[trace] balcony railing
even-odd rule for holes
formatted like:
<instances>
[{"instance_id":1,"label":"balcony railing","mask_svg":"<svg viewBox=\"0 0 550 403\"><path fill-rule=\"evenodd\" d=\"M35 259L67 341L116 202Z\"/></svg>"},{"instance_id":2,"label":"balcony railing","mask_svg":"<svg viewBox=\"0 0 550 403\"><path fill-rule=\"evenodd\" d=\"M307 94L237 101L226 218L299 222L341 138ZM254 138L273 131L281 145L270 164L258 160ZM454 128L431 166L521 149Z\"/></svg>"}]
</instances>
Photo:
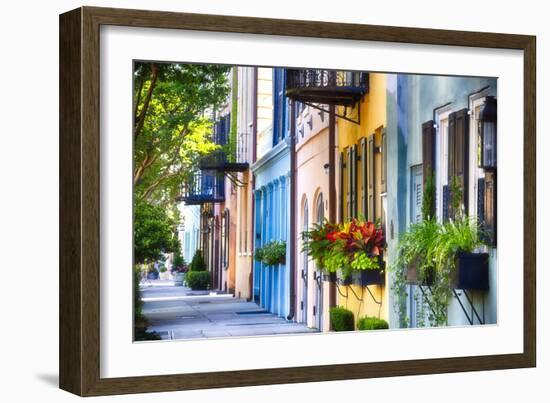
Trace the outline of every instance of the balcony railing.
<instances>
[{"instance_id":1,"label":"balcony railing","mask_svg":"<svg viewBox=\"0 0 550 403\"><path fill-rule=\"evenodd\" d=\"M201 170L190 178L182 187L182 194L179 199L187 205L198 205L208 203L220 203L225 201L225 195L224 176L223 172L213 171Z\"/></svg>"},{"instance_id":2,"label":"balcony railing","mask_svg":"<svg viewBox=\"0 0 550 403\"><path fill-rule=\"evenodd\" d=\"M231 138L230 129L230 115L229 113L214 124L213 133L213 142L220 147L210 154L202 158L199 164L200 169L207 170L213 170L235 172L241 172L246 170L249 166L247 159L248 155L248 133L238 133L236 138Z\"/></svg>"},{"instance_id":3,"label":"balcony railing","mask_svg":"<svg viewBox=\"0 0 550 403\"><path fill-rule=\"evenodd\" d=\"M286 96L294 100L307 103L343 105L352 105L359 101L362 96L368 92L368 73L362 72L330 70L312 69L288 69L286 79Z\"/></svg>"}]
</instances>

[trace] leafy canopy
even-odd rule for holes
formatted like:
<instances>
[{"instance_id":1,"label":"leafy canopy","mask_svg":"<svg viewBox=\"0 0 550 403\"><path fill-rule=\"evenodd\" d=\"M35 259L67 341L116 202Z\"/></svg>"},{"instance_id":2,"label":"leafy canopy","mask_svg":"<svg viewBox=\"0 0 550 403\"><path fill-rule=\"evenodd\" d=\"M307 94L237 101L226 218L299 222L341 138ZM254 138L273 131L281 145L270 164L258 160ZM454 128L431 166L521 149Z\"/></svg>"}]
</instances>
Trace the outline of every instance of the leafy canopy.
<instances>
[{"instance_id":1,"label":"leafy canopy","mask_svg":"<svg viewBox=\"0 0 550 403\"><path fill-rule=\"evenodd\" d=\"M176 248L177 238L174 233L175 224L173 219L169 216L164 208L151 204L137 198L134 203L134 258L135 264L147 264L164 258L163 254L172 252Z\"/></svg>"},{"instance_id":2,"label":"leafy canopy","mask_svg":"<svg viewBox=\"0 0 550 403\"><path fill-rule=\"evenodd\" d=\"M174 203L180 191L181 184L195 171L199 158L215 150L217 146L210 141L211 121L206 117L206 113L214 109L227 99L229 88L227 75L228 67L216 65L170 64L142 62L136 62L134 72L134 168L133 177L135 197L141 199L166 205Z\"/></svg>"}]
</instances>

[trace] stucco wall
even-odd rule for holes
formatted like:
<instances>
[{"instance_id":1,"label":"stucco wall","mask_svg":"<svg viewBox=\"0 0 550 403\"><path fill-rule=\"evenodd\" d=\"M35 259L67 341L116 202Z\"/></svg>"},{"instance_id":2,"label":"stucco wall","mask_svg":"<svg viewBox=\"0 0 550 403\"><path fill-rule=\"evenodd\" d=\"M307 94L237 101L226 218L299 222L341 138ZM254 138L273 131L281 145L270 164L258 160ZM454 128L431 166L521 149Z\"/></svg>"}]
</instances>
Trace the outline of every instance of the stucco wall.
<instances>
[{"instance_id":1,"label":"stucco wall","mask_svg":"<svg viewBox=\"0 0 550 403\"><path fill-rule=\"evenodd\" d=\"M388 162L388 207L389 223L395 234L388 236L389 256L390 264L395 254L399 233L405 231L411 220L411 167L422 163L422 144L421 131L422 123L434 119L434 109L450 103L449 110L456 111L469 107L469 95L488 86L487 94L496 96L497 80L492 78L458 77L401 74L388 77L387 100L388 127L387 132ZM474 295L476 310L485 311L486 323L496 323L496 287L490 285L490 291L483 296L480 292ZM449 307L448 325L464 325L469 324L456 299L453 299ZM496 284L496 250L490 250L490 284ZM391 303L392 311L390 316L391 326L398 326L397 314L393 309L393 299Z\"/></svg>"}]
</instances>

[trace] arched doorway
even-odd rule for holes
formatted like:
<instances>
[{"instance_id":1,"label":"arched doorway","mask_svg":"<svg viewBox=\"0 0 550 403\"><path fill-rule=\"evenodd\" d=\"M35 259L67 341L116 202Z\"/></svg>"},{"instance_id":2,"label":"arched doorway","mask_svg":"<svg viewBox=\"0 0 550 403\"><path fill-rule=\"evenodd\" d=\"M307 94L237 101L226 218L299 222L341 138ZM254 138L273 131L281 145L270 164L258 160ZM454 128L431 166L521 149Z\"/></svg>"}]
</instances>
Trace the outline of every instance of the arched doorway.
<instances>
[{"instance_id":1,"label":"arched doorway","mask_svg":"<svg viewBox=\"0 0 550 403\"><path fill-rule=\"evenodd\" d=\"M314 325L317 329L322 330L323 322L323 278L321 270L318 266L316 269L314 276L315 284L315 305L313 310L314 318ZM316 202L315 219L318 224L322 223L324 219L324 202L322 193L319 193Z\"/></svg>"},{"instance_id":2,"label":"arched doorway","mask_svg":"<svg viewBox=\"0 0 550 403\"><path fill-rule=\"evenodd\" d=\"M302 251L302 260L301 281L302 285L301 290L301 313L300 322L307 324L308 296L308 257L307 250L304 248ZM306 198L303 205L302 214L302 231L307 231L309 226L309 218L308 203Z\"/></svg>"}]
</instances>

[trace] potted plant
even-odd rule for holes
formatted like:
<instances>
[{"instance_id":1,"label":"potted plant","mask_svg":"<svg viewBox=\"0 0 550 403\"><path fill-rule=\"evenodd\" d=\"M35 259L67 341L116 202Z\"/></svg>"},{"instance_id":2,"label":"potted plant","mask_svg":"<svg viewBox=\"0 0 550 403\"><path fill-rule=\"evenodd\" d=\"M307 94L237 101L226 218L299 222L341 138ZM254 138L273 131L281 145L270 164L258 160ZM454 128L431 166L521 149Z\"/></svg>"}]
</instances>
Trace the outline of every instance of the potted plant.
<instances>
[{"instance_id":1,"label":"potted plant","mask_svg":"<svg viewBox=\"0 0 550 403\"><path fill-rule=\"evenodd\" d=\"M384 284L382 253L385 247L385 242L382 229L371 222L357 219L352 220L342 224L334 224L326 221L320 224L316 224L312 229L303 233L304 239L304 250L314 259L317 264L325 273L325 280L332 281L338 280L342 285L350 285L355 277L358 284Z\"/></svg>"},{"instance_id":2,"label":"potted plant","mask_svg":"<svg viewBox=\"0 0 550 403\"><path fill-rule=\"evenodd\" d=\"M489 289L488 278L488 262L489 254L479 251L484 244L484 234L477 221L466 217L461 217L454 221L450 221L442 225L438 243L434 248L434 254L436 262L439 266L448 266L450 270L450 286L456 289L463 289L485 291Z\"/></svg>"},{"instance_id":3,"label":"potted plant","mask_svg":"<svg viewBox=\"0 0 550 403\"><path fill-rule=\"evenodd\" d=\"M183 286L185 274L188 270L186 263L181 253L176 253L173 260L172 265L172 273L174 280L174 286Z\"/></svg>"},{"instance_id":4,"label":"potted plant","mask_svg":"<svg viewBox=\"0 0 550 403\"><path fill-rule=\"evenodd\" d=\"M382 260L382 254L385 247L385 241L382 229L369 221L354 219L341 225L338 229L327 234L327 238L331 243L325 259L325 265L329 271L339 271L342 285L348 285L354 282L361 285L378 284L383 284L384 280Z\"/></svg>"}]
</instances>

